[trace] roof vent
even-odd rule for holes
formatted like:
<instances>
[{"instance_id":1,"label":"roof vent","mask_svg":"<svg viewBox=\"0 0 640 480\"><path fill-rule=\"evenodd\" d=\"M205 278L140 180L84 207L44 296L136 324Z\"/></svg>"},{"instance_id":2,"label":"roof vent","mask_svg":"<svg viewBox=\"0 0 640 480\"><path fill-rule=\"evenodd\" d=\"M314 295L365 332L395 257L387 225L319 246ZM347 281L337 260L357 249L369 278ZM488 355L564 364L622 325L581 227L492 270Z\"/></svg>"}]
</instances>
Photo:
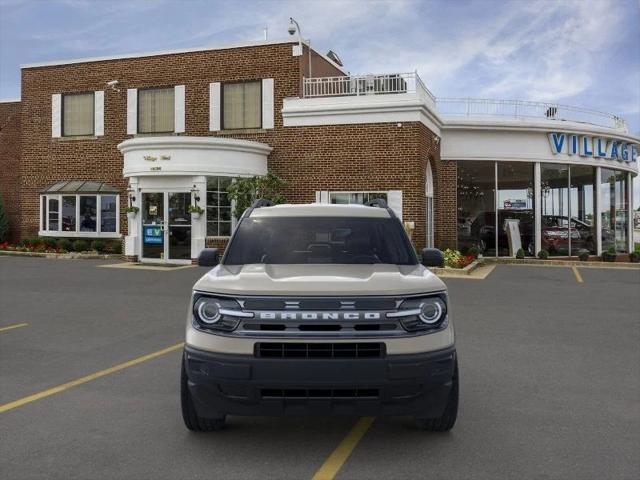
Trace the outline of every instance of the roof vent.
<instances>
[{"instance_id":1,"label":"roof vent","mask_svg":"<svg viewBox=\"0 0 640 480\"><path fill-rule=\"evenodd\" d=\"M342 67L343 65L343 63L340 58L333 50L329 50L326 55L327 57L339 66Z\"/></svg>"}]
</instances>

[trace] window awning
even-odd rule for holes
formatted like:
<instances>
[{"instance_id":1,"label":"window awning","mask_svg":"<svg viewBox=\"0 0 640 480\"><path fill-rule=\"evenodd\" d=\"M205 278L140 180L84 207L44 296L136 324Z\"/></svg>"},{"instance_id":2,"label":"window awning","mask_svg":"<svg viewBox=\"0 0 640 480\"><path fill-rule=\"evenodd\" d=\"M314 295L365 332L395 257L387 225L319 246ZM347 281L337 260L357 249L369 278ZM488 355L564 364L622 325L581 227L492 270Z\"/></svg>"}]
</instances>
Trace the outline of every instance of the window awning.
<instances>
[{"instance_id":1,"label":"window awning","mask_svg":"<svg viewBox=\"0 0 640 480\"><path fill-rule=\"evenodd\" d=\"M94 181L72 180L68 181L57 182L45 189L41 190L41 194L53 193L60 194L87 194L91 193L96 194L116 194L120 193L120 189L109 185L104 182Z\"/></svg>"}]
</instances>

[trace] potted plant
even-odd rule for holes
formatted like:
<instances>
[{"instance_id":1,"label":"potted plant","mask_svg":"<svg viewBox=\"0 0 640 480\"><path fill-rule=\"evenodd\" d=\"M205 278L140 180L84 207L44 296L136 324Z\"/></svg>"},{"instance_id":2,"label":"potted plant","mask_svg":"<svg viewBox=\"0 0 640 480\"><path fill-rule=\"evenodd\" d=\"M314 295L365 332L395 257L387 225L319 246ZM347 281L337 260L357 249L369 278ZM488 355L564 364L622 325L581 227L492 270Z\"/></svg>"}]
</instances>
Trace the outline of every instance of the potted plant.
<instances>
[{"instance_id":1,"label":"potted plant","mask_svg":"<svg viewBox=\"0 0 640 480\"><path fill-rule=\"evenodd\" d=\"M525 257L525 253L524 249L521 248L517 250L516 254L516 258L519 259L524 259Z\"/></svg>"},{"instance_id":2,"label":"potted plant","mask_svg":"<svg viewBox=\"0 0 640 480\"><path fill-rule=\"evenodd\" d=\"M538 252L538 258L544 260L548 259L549 255L549 252L545 249L543 249Z\"/></svg>"},{"instance_id":3,"label":"potted plant","mask_svg":"<svg viewBox=\"0 0 640 480\"><path fill-rule=\"evenodd\" d=\"M640 263L640 244L636 244L636 246L635 251L631 252L629 255L630 262L636 263Z\"/></svg>"},{"instance_id":4,"label":"potted plant","mask_svg":"<svg viewBox=\"0 0 640 480\"><path fill-rule=\"evenodd\" d=\"M204 212L202 208L197 205L189 205L188 210L189 213L191 214L192 220L198 220Z\"/></svg>"},{"instance_id":5,"label":"potted plant","mask_svg":"<svg viewBox=\"0 0 640 480\"><path fill-rule=\"evenodd\" d=\"M603 252L602 257L603 261L610 262L615 262L617 257L616 250L614 245L609 246L609 247L606 252Z\"/></svg>"},{"instance_id":6,"label":"potted plant","mask_svg":"<svg viewBox=\"0 0 640 480\"><path fill-rule=\"evenodd\" d=\"M130 221L134 220L139 210L139 208L135 206L130 206L124 209L127 214L127 218L129 222Z\"/></svg>"},{"instance_id":7,"label":"potted plant","mask_svg":"<svg viewBox=\"0 0 640 480\"><path fill-rule=\"evenodd\" d=\"M578 257L580 261L584 261L585 262L589 260L589 256L590 254L588 250L584 249L580 249L578 252Z\"/></svg>"}]
</instances>

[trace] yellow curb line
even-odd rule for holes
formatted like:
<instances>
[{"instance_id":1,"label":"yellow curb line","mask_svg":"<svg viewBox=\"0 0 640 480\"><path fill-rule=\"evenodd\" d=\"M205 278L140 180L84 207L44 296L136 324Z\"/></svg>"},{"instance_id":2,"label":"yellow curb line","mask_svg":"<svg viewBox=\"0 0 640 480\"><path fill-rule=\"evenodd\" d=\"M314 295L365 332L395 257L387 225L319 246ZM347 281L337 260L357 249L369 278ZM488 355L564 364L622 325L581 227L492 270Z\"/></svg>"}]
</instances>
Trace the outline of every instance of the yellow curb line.
<instances>
[{"instance_id":1,"label":"yellow curb line","mask_svg":"<svg viewBox=\"0 0 640 480\"><path fill-rule=\"evenodd\" d=\"M583 283L583 279L581 275L576 266L572 266L571 268L578 283Z\"/></svg>"},{"instance_id":2,"label":"yellow curb line","mask_svg":"<svg viewBox=\"0 0 640 480\"><path fill-rule=\"evenodd\" d=\"M19 324L11 325L9 326L0 328L0 332L2 332L18 328L28 326L28 324L26 323L23 323Z\"/></svg>"},{"instance_id":3,"label":"yellow curb line","mask_svg":"<svg viewBox=\"0 0 640 480\"><path fill-rule=\"evenodd\" d=\"M71 388L128 368L171 352L180 349L184 346L183 342L166 348L111 367L97 372L48 389L14 401L6 404L0 405L0 413L14 409L35 401L64 391Z\"/></svg>"},{"instance_id":4,"label":"yellow curb line","mask_svg":"<svg viewBox=\"0 0 640 480\"><path fill-rule=\"evenodd\" d=\"M313 477L312 480L333 480L356 446L376 419L373 417L364 417L358 420L358 421L347 435L327 459Z\"/></svg>"}]
</instances>

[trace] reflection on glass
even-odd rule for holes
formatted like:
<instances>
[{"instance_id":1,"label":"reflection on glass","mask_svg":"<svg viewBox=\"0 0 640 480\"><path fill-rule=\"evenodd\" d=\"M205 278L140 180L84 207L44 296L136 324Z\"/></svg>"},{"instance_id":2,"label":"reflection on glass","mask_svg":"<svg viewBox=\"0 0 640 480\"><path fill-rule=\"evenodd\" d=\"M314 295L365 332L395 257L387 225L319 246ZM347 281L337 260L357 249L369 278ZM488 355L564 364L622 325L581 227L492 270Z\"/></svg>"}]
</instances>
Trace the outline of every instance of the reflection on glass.
<instances>
[{"instance_id":1,"label":"reflection on glass","mask_svg":"<svg viewBox=\"0 0 640 480\"><path fill-rule=\"evenodd\" d=\"M164 227L163 223L164 215L164 193L142 193L142 226L143 232L142 257L147 258L160 259L164 258Z\"/></svg>"},{"instance_id":2,"label":"reflection on glass","mask_svg":"<svg viewBox=\"0 0 640 480\"><path fill-rule=\"evenodd\" d=\"M101 232L116 232L116 224L117 200L116 196L106 195L101 195Z\"/></svg>"},{"instance_id":3,"label":"reflection on glass","mask_svg":"<svg viewBox=\"0 0 640 480\"><path fill-rule=\"evenodd\" d=\"M494 256L496 252L495 229L496 218L495 213L495 163L487 161L459 161L458 166L457 202L458 218L458 247L464 254L473 246L486 256Z\"/></svg>"},{"instance_id":4,"label":"reflection on glass","mask_svg":"<svg viewBox=\"0 0 640 480\"><path fill-rule=\"evenodd\" d=\"M232 181L231 177L207 177L207 200L206 204L207 226L207 236L231 236L231 202L228 197L227 190Z\"/></svg>"},{"instance_id":5,"label":"reflection on glass","mask_svg":"<svg viewBox=\"0 0 640 480\"><path fill-rule=\"evenodd\" d=\"M62 196L62 231L76 231L76 196Z\"/></svg>"},{"instance_id":6,"label":"reflection on glass","mask_svg":"<svg viewBox=\"0 0 640 480\"><path fill-rule=\"evenodd\" d=\"M95 232L97 223L97 213L96 196L80 196L80 231L88 231Z\"/></svg>"},{"instance_id":7,"label":"reflection on glass","mask_svg":"<svg viewBox=\"0 0 640 480\"><path fill-rule=\"evenodd\" d=\"M52 230L55 231L59 230L59 200L56 198L49 198L48 213L48 230Z\"/></svg>"},{"instance_id":8,"label":"reflection on glass","mask_svg":"<svg viewBox=\"0 0 640 480\"><path fill-rule=\"evenodd\" d=\"M534 177L533 164L526 162L498 162L498 199L497 203L498 213L498 255L503 256L515 256L519 248L523 248L526 254L535 255L535 229L533 189ZM507 226L508 221L517 221L520 238L511 238L510 244ZM515 231L512 235L516 235Z\"/></svg>"},{"instance_id":9,"label":"reflection on glass","mask_svg":"<svg viewBox=\"0 0 640 480\"><path fill-rule=\"evenodd\" d=\"M174 259L189 260L191 257L191 216L188 210L191 200L191 193L168 193L169 220L169 244L168 259Z\"/></svg>"},{"instance_id":10,"label":"reflection on glass","mask_svg":"<svg viewBox=\"0 0 640 480\"><path fill-rule=\"evenodd\" d=\"M569 165L547 164L542 163L541 169L541 248L549 252L552 256L569 255Z\"/></svg>"},{"instance_id":11,"label":"reflection on glass","mask_svg":"<svg viewBox=\"0 0 640 480\"><path fill-rule=\"evenodd\" d=\"M596 227L594 219L595 215L595 201L594 196L595 174L596 170L595 167L579 165L572 165L570 168L570 196L569 203L571 223L570 224L570 253L573 257L578 254L580 250L584 249L588 250L590 254L596 254L596 240L597 236Z\"/></svg>"},{"instance_id":12,"label":"reflection on glass","mask_svg":"<svg viewBox=\"0 0 640 480\"><path fill-rule=\"evenodd\" d=\"M629 212L627 198L628 181L627 180L627 173L601 168L601 198L602 248L604 253L613 247L616 252L623 253L627 252L628 248L628 232Z\"/></svg>"}]
</instances>

